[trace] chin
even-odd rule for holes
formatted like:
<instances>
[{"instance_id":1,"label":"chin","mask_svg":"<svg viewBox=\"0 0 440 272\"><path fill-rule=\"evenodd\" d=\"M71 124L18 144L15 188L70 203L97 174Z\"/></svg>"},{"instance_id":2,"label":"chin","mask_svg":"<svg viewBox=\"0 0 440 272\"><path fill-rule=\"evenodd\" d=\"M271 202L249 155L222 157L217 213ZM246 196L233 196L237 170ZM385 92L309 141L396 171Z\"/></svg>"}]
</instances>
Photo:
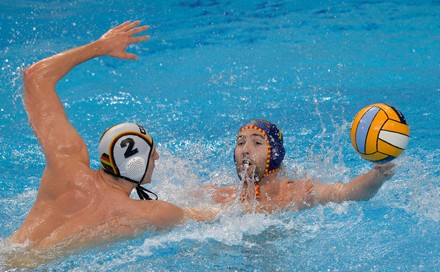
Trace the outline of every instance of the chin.
<instances>
[{"instance_id":1,"label":"chin","mask_svg":"<svg viewBox=\"0 0 440 272\"><path fill-rule=\"evenodd\" d=\"M239 169L237 169L237 174L240 180L246 183L246 182L250 180L254 182L262 180L261 179L261 177L256 173L252 170L248 169L247 173L246 173L243 171L239 171Z\"/></svg>"},{"instance_id":2,"label":"chin","mask_svg":"<svg viewBox=\"0 0 440 272\"><path fill-rule=\"evenodd\" d=\"M142 184L140 185L147 184L151 183L151 177L149 177L145 178L140 184Z\"/></svg>"}]
</instances>

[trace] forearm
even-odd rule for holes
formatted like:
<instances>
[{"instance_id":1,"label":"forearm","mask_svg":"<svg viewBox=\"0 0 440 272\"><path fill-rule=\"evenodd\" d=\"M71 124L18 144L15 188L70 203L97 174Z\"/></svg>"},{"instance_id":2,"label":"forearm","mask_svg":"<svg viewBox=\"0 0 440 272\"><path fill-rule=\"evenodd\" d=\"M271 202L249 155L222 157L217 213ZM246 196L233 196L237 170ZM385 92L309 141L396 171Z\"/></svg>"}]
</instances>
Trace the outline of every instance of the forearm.
<instances>
[{"instance_id":1,"label":"forearm","mask_svg":"<svg viewBox=\"0 0 440 272\"><path fill-rule=\"evenodd\" d=\"M371 199L375 195L382 185L386 180L383 175L379 174L376 170L372 169L367 173L359 176L351 180L347 183L342 186L344 187L340 189L339 198L343 201L352 201L367 200Z\"/></svg>"},{"instance_id":2,"label":"forearm","mask_svg":"<svg viewBox=\"0 0 440 272\"><path fill-rule=\"evenodd\" d=\"M338 203L345 201L359 201L371 199L378 191L385 181L391 178L394 174L394 163L387 163L385 164L375 164L372 170L353 179L346 183L323 184L318 182L303 183L308 187L304 191L305 200L304 198L301 203L307 204L308 208L312 207L317 204L321 204L324 205L331 202Z\"/></svg>"},{"instance_id":3,"label":"forearm","mask_svg":"<svg viewBox=\"0 0 440 272\"><path fill-rule=\"evenodd\" d=\"M63 77L76 66L88 60L105 54L104 47L100 45L99 40L91 43L68 50L44 59L27 68L24 72L24 79L26 84L49 84L53 86ZM42 88L34 88L38 90Z\"/></svg>"},{"instance_id":4,"label":"forearm","mask_svg":"<svg viewBox=\"0 0 440 272\"><path fill-rule=\"evenodd\" d=\"M212 208L199 209L197 208L184 208L184 216L185 220L191 220L199 222L202 221L210 221L214 220L217 216L219 212L219 211Z\"/></svg>"},{"instance_id":5,"label":"forearm","mask_svg":"<svg viewBox=\"0 0 440 272\"><path fill-rule=\"evenodd\" d=\"M70 123L67 117L63 106L58 96L55 88L58 81L76 66L84 62L93 58L105 55L122 59L137 59L136 55L126 52L126 47L132 44L146 40L149 36L132 37L135 35L144 31L148 27L138 27L139 22L126 22L108 31L96 41L60 53L42 60L25 69L23 76L24 84L24 102L30 123L42 147L48 162L58 162L57 157L59 154L66 155L79 154L83 157L88 158L85 143Z\"/></svg>"},{"instance_id":6,"label":"forearm","mask_svg":"<svg viewBox=\"0 0 440 272\"><path fill-rule=\"evenodd\" d=\"M339 197L341 201L350 200L368 200L372 198L377 192L386 180L390 179L394 174L394 163L388 163L386 164L376 164L373 169L368 172L353 179L347 183L343 185L343 188L340 188Z\"/></svg>"},{"instance_id":7,"label":"forearm","mask_svg":"<svg viewBox=\"0 0 440 272\"><path fill-rule=\"evenodd\" d=\"M75 153L83 148L83 141L68 121L62 104L56 92L55 87L56 83L74 67L83 62L102 54L96 41L89 44L71 49L47 58L40 61L27 68L24 72L24 101L31 125L43 148L46 154L57 150L51 147L53 145L69 147L67 153Z\"/></svg>"},{"instance_id":8,"label":"forearm","mask_svg":"<svg viewBox=\"0 0 440 272\"><path fill-rule=\"evenodd\" d=\"M141 33L149 28L145 26L139 26L140 22L137 21L133 22L126 22L118 26L111 29L95 41L63 52L39 61L24 71L25 83L29 83L35 90L41 89L39 83L49 84L46 87L54 87L55 84L72 69L76 66L90 59L101 56L106 55L122 59L136 60L138 56L125 51L129 45L147 40L149 36L141 36L135 37L134 35Z\"/></svg>"}]
</instances>

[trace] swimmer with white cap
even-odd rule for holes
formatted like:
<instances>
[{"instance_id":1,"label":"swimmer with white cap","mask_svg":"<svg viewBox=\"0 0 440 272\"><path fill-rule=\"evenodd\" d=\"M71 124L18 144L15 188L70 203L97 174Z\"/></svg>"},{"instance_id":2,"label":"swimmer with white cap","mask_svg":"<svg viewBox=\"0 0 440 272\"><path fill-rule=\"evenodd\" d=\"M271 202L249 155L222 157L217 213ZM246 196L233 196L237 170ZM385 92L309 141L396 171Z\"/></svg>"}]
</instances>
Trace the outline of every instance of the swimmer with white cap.
<instances>
[{"instance_id":1,"label":"swimmer with white cap","mask_svg":"<svg viewBox=\"0 0 440 272\"><path fill-rule=\"evenodd\" d=\"M216 211L208 209L181 208L165 201L157 200L157 196L140 186L150 182L154 167L154 163L159 157L152 138L142 126L131 123L123 123L112 127L103 134L99 147L99 154L102 167L98 170L91 169L89 154L85 142L69 121L55 88L57 82L78 65L88 60L102 56L107 56L136 61L137 56L126 51L127 46L147 40L149 36L136 36L148 29L137 21L124 23L111 29L96 41L63 52L42 60L25 69L23 77L24 81L24 102L31 126L44 152L46 164L34 205L21 226L7 241L22 245L26 251L9 257L8 261L12 267L35 266L68 251L139 233L147 229L155 229L173 226L187 219L200 221L215 219ZM149 201L129 198L133 189L137 189L140 197Z\"/></svg>"},{"instance_id":2,"label":"swimmer with white cap","mask_svg":"<svg viewBox=\"0 0 440 272\"><path fill-rule=\"evenodd\" d=\"M102 168L106 172L118 178L122 178L135 183L137 192L140 199L152 200L148 193L154 195L156 200L158 199L157 195L141 186L142 183L150 182L154 166L154 162L159 156L155 149L153 139L149 133L140 125L132 123L121 123L107 129L101 137L98 150Z\"/></svg>"},{"instance_id":3,"label":"swimmer with white cap","mask_svg":"<svg viewBox=\"0 0 440 272\"><path fill-rule=\"evenodd\" d=\"M353 201L368 200L374 196L385 181L391 178L394 174L393 169L395 164L377 164L368 172L354 178L346 183L322 183L309 178L298 180L290 179L283 170L283 161L285 154L283 135L276 125L265 120L255 119L243 124L238 131L234 153L234 160L238 176L242 184L239 189L233 186L228 187L204 186L205 189L210 190L214 202L225 204L232 204L237 198L243 203L245 211L256 212L270 212L282 210L291 211L297 211L311 208L319 204L323 205L331 202L338 203L345 201Z\"/></svg>"}]
</instances>

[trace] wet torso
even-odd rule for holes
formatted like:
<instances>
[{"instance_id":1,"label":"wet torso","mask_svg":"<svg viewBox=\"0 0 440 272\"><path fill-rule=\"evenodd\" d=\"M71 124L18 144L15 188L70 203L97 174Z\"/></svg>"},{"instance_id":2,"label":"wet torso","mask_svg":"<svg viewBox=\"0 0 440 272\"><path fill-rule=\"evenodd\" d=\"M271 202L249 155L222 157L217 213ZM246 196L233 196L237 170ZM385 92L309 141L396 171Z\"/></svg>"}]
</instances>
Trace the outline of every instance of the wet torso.
<instances>
[{"instance_id":1,"label":"wet torso","mask_svg":"<svg viewBox=\"0 0 440 272\"><path fill-rule=\"evenodd\" d=\"M135 206L139 201L130 199L119 190L111 187L98 179L95 171L80 166L73 171L65 171L72 174L63 180L57 179L58 184L50 180L57 177L57 173L50 173L46 171L43 175L40 187L36 201L23 224L15 234L11 236L11 241L17 243L28 243L32 247L43 248L63 242L68 246L72 241L78 246L84 244L107 240L121 236L130 235L146 227L149 223L147 218L139 216L131 211L137 210Z\"/></svg>"},{"instance_id":2,"label":"wet torso","mask_svg":"<svg viewBox=\"0 0 440 272\"><path fill-rule=\"evenodd\" d=\"M270 190L266 190L265 186L262 186L260 190L260 198L257 202L257 206L255 208L251 205L247 205L249 201L243 202L245 211L273 212L278 210L297 211L306 209L311 207L313 202L313 182L310 180L300 180L296 181L289 178L277 182ZM214 202L230 202L239 197L237 189L233 187L228 187L219 189L214 197ZM253 199L251 197L246 199Z\"/></svg>"}]
</instances>

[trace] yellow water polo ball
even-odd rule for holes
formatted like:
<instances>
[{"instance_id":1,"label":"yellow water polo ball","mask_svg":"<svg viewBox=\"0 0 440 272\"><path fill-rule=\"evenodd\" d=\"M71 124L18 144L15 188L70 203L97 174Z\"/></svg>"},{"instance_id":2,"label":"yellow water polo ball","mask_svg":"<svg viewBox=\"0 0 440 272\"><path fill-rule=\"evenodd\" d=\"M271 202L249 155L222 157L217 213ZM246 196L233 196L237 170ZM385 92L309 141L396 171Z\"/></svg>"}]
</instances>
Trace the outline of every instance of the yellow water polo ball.
<instances>
[{"instance_id":1,"label":"yellow water polo ball","mask_svg":"<svg viewBox=\"0 0 440 272\"><path fill-rule=\"evenodd\" d=\"M380 103L376 103L368 106L359 111L355 117L350 132L351 142L354 148L361 157L367 160L377 163L384 163L398 157L406 148L409 141L410 128L403 114L395 108L386 104Z\"/></svg>"}]
</instances>

